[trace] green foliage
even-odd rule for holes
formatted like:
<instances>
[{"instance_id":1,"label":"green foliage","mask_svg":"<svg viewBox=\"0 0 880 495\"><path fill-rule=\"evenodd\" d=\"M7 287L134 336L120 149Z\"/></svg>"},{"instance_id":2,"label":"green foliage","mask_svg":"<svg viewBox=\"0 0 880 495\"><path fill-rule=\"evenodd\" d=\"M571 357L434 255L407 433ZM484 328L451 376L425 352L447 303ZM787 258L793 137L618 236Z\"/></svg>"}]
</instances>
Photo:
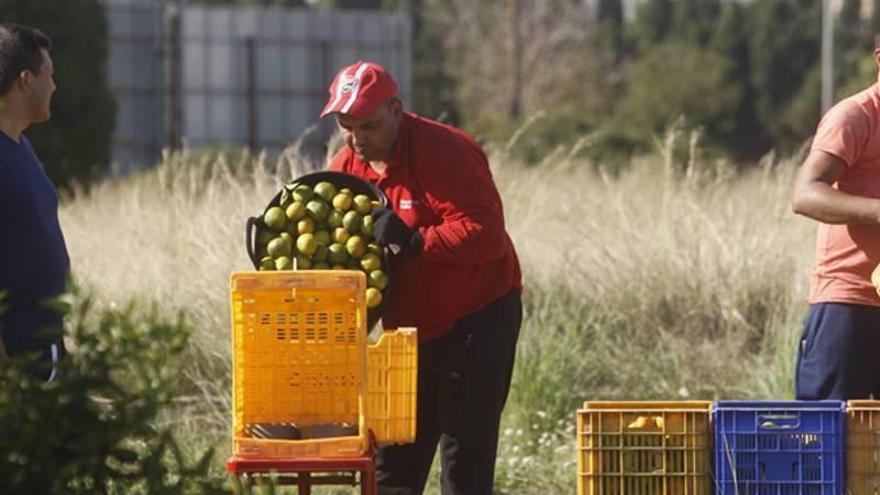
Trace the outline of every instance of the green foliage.
<instances>
[{"instance_id":1,"label":"green foliage","mask_svg":"<svg viewBox=\"0 0 880 495\"><path fill-rule=\"evenodd\" d=\"M716 139L725 133L731 132L735 126L734 115L739 104L740 92L738 88L727 83L726 78L730 70L728 60L713 52L680 42L667 42L653 48L632 65L627 76L628 85L625 95L618 108L616 116L616 127L621 133L641 142L649 142L654 134L658 134L677 118L684 117L692 126L705 128L710 139Z\"/></svg>"},{"instance_id":2,"label":"green foliage","mask_svg":"<svg viewBox=\"0 0 880 495\"><path fill-rule=\"evenodd\" d=\"M847 53L858 48L861 44L864 33L864 28L861 18L861 0L844 0L837 18L837 22L835 28L835 49L840 53Z\"/></svg>"},{"instance_id":3,"label":"green foliage","mask_svg":"<svg viewBox=\"0 0 880 495\"><path fill-rule=\"evenodd\" d=\"M750 9L750 50L752 67L751 71L752 81L756 91L756 112L760 122L774 143L786 149L795 147L812 134L818 119L819 103L818 98L811 103L816 108L814 118L803 120L792 127L793 122L786 122L778 116L784 115L799 94L809 94L801 91L807 75L819 62L819 51L821 2L814 0L765 0L753 3Z\"/></svg>"},{"instance_id":4,"label":"green foliage","mask_svg":"<svg viewBox=\"0 0 880 495\"><path fill-rule=\"evenodd\" d=\"M761 150L766 146L761 141L760 125L755 112L755 89L751 80L751 55L749 49L749 37L746 8L740 2L727 2L722 5L714 34L708 46L727 59L729 63L729 71L725 78L726 85L740 88L741 94L740 103L734 112L734 130L729 133L721 133L720 137L724 143L727 150L740 159L749 157L749 150Z\"/></svg>"},{"instance_id":5,"label":"green foliage","mask_svg":"<svg viewBox=\"0 0 880 495\"><path fill-rule=\"evenodd\" d=\"M671 0L647 0L639 5L634 28L641 47L646 47L661 42L665 39L670 29L672 21L673 6L674 2Z\"/></svg>"},{"instance_id":6,"label":"green foliage","mask_svg":"<svg viewBox=\"0 0 880 495\"><path fill-rule=\"evenodd\" d=\"M880 33L880 0L873 0L871 9L872 13L866 30L868 34L868 42L867 47L872 49L874 40L872 36L876 33Z\"/></svg>"},{"instance_id":7,"label":"green foliage","mask_svg":"<svg viewBox=\"0 0 880 495\"><path fill-rule=\"evenodd\" d=\"M448 54L439 48L443 42L444 29L440 19L445 13L443 9L452 8L446 4L430 9L425 8L423 0L386 0L385 8L410 14L412 21L413 75L412 100L413 111L428 117L457 123L460 119L455 99L456 76L447 69Z\"/></svg>"},{"instance_id":8,"label":"green foliage","mask_svg":"<svg viewBox=\"0 0 880 495\"><path fill-rule=\"evenodd\" d=\"M383 0L318 0L314 3L317 7L327 9L377 9L381 8L383 4Z\"/></svg>"},{"instance_id":9,"label":"green foliage","mask_svg":"<svg viewBox=\"0 0 880 495\"><path fill-rule=\"evenodd\" d=\"M0 0L0 20L38 27L53 40L52 56L55 68L55 79L58 89L53 98L51 121L33 126L26 131L52 182L63 188L71 186L75 181L88 182L102 176L109 166L111 155L112 134L115 123L115 104L106 82L106 62L108 53L107 24L104 8L98 0Z\"/></svg>"},{"instance_id":10,"label":"green foliage","mask_svg":"<svg viewBox=\"0 0 880 495\"><path fill-rule=\"evenodd\" d=\"M680 0L675 3L672 15L670 37L692 43L701 46L708 42L713 33L715 24L720 8L720 0Z\"/></svg>"},{"instance_id":11,"label":"green foliage","mask_svg":"<svg viewBox=\"0 0 880 495\"><path fill-rule=\"evenodd\" d=\"M90 302L86 300L68 317L75 320L68 334L71 352L62 362L56 379L47 384L25 373L29 358L16 359L11 367L0 371L0 451L0 479L4 480L4 494L203 494L224 493L219 482L208 475L213 456L211 449L191 459L176 441L169 428L157 426L157 418L171 403L180 369L178 360L186 348L190 331L180 316L174 321L161 320L156 309L144 312L131 305L122 310L106 310L93 319Z\"/></svg>"},{"instance_id":12,"label":"green foliage","mask_svg":"<svg viewBox=\"0 0 880 495\"><path fill-rule=\"evenodd\" d=\"M594 43L600 48L613 54L615 62L619 62L624 54L625 43L624 36L624 23L623 6L621 0L601 0L598 5L597 10L597 22L595 39Z\"/></svg>"},{"instance_id":13,"label":"green foliage","mask_svg":"<svg viewBox=\"0 0 880 495\"><path fill-rule=\"evenodd\" d=\"M304 7L307 5L305 0L186 0L187 3L192 4L215 5L227 5L256 6L269 6L292 7Z\"/></svg>"}]
</instances>

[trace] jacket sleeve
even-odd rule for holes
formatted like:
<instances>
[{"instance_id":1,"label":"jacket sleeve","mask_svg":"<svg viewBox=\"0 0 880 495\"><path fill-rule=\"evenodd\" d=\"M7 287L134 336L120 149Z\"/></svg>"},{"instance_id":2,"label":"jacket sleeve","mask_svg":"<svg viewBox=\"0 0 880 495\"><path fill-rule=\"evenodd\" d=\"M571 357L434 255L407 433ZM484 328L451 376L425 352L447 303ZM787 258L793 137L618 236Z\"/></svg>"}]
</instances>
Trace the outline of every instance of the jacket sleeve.
<instances>
[{"instance_id":1,"label":"jacket sleeve","mask_svg":"<svg viewBox=\"0 0 880 495\"><path fill-rule=\"evenodd\" d=\"M434 261L459 264L481 264L499 259L506 253L508 240L505 228L501 199L493 181L486 156L475 143L468 142L463 139L457 139L432 154L426 163L420 163L418 167L419 181L429 205L442 219L441 224L420 228L424 241L421 257Z\"/></svg>"}]
</instances>

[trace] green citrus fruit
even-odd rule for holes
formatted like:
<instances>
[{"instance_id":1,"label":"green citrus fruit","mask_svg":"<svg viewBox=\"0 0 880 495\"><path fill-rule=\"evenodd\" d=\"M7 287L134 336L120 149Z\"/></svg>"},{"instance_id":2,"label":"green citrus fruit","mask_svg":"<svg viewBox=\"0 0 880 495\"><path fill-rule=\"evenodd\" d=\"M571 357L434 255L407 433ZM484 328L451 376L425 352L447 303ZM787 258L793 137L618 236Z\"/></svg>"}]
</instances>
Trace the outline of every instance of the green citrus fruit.
<instances>
[{"instance_id":1,"label":"green citrus fruit","mask_svg":"<svg viewBox=\"0 0 880 495\"><path fill-rule=\"evenodd\" d=\"M362 215L367 215L372 209L371 199L367 196L362 194L360 194L353 197L353 207L356 212Z\"/></svg>"},{"instance_id":2,"label":"green citrus fruit","mask_svg":"<svg viewBox=\"0 0 880 495\"><path fill-rule=\"evenodd\" d=\"M315 252L312 256L312 260L316 262L325 262L328 260L329 250L327 245L318 244Z\"/></svg>"},{"instance_id":3,"label":"green citrus fruit","mask_svg":"<svg viewBox=\"0 0 880 495\"><path fill-rule=\"evenodd\" d=\"M317 222L323 222L328 216L330 209L326 202L317 199L313 199L306 204L306 209L307 215Z\"/></svg>"},{"instance_id":4,"label":"green citrus fruit","mask_svg":"<svg viewBox=\"0 0 880 495\"><path fill-rule=\"evenodd\" d=\"M344 214L343 220L343 227L351 234L355 234L359 232L362 223L361 216L355 211L349 211Z\"/></svg>"},{"instance_id":5,"label":"green citrus fruit","mask_svg":"<svg viewBox=\"0 0 880 495\"><path fill-rule=\"evenodd\" d=\"M351 236L346 242L346 249L349 255L354 258L360 258L365 255L366 249L366 245L363 240L360 236Z\"/></svg>"},{"instance_id":6,"label":"green citrus fruit","mask_svg":"<svg viewBox=\"0 0 880 495\"><path fill-rule=\"evenodd\" d=\"M381 258L377 255L373 253L366 253L360 260L360 264L361 268L368 273L381 269Z\"/></svg>"},{"instance_id":7,"label":"green citrus fruit","mask_svg":"<svg viewBox=\"0 0 880 495\"><path fill-rule=\"evenodd\" d=\"M306 204L314 197L314 193L310 187L306 185L299 185L294 189L292 194L295 201L298 201L304 204Z\"/></svg>"},{"instance_id":8,"label":"green citrus fruit","mask_svg":"<svg viewBox=\"0 0 880 495\"><path fill-rule=\"evenodd\" d=\"M312 263L310 258L306 256L302 255L297 255L295 258L295 268L298 270L307 270L312 267Z\"/></svg>"},{"instance_id":9,"label":"green citrus fruit","mask_svg":"<svg viewBox=\"0 0 880 495\"><path fill-rule=\"evenodd\" d=\"M351 207L352 203L352 196L348 194L342 193L338 193L333 198L332 203L335 210L342 212L348 211Z\"/></svg>"},{"instance_id":10,"label":"green citrus fruit","mask_svg":"<svg viewBox=\"0 0 880 495\"><path fill-rule=\"evenodd\" d=\"M291 221L297 221L305 216L306 212L305 205L298 201L293 201L287 208L285 212L287 218Z\"/></svg>"},{"instance_id":11,"label":"green citrus fruit","mask_svg":"<svg viewBox=\"0 0 880 495\"><path fill-rule=\"evenodd\" d=\"M334 230L332 234L332 238L333 242L343 244L350 238L350 235L346 229L342 227L339 227Z\"/></svg>"},{"instance_id":12,"label":"green citrus fruit","mask_svg":"<svg viewBox=\"0 0 880 495\"><path fill-rule=\"evenodd\" d=\"M336 187L332 183L325 181L317 183L314 187L314 193L323 198L329 202L333 200L337 193Z\"/></svg>"},{"instance_id":13,"label":"green citrus fruit","mask_svg":"<svg viewBox=\"0 0 880 495\"><path fill-rule=\"evenodd\" d=\"M305 233L313 233L315 224L311 218L302 218L297 224L297 232L300 236Z\"/></svg>"},{"instance_id":14,"label":"green citrus fruit","mask_svg":"<svg viewBox=\"0 0 880 495\"><path fill-rule=\"evenodd\" d=\"M275 236L274 233L268 230L261 230L257 236L257 244L264 246L268 244Z\"/></svg>"},{"instance_id":15,"label":"green citrus fruit","mask_svg":"<svg viewBox=\"0 0 880 495\"><path fill-rule=\"evenodd\" d=\"M341 264L345 264L348 259L348 254L343 244L335 243L329 246L328 259L329 263L334 265Z\"/></svg>"},{"instance_id":16,"label":"green citrus fruit","mask_svg":"<svg viewBox=\"0 0 880 495\"><path fill-rule=\"evenodd\" d=\"M263 217L264 223L270 228L274 230L279 231L283 229L287 222L284 210L276 206L267 209Z\"/></svg>"},{"instance_id":17,"label":"green citrus fruit","mask_svg":"<svg viewBox=\"0 0 880 495\"><path fill-rule=\"evenodd\" d=\"M380 270L374 270L369 273L367 282L370 287L374 287L380 290L384 290L387 286L387 282L388 282L386 274Z\"/></svg>"},{"instance_id":18,"label":"green citrus fruit","mask_svg":"<svg viewBox=\"0 0 880 495\"><path fill-rule=\"evenodd\" d=\"M286 256L280 256L274 260L275 262L275 268L278 270L288 270L292 269L292 262L290 257Z\"/></svg>"},{"instance_id":19,"label":"green citrus fruit","mask_svg":"<svg viewBox=\"0 0 880 495\"><path fill-rule=\"evenodd\" d=\"M281 256L287 256L291 254L292 246L288 241L280 237L277 237L270 241L267 247L267 255L273 258L277 258Z\"/></svg>"},{"instance_id":20,"label":"green citrus fruit","mask_svg":"<svg viewBox=\"0 0 880 495\"><path fill-rule=\"evenodd\" d=\"M331 238L331 234L326 230L317 230L314 233L315 242L319 245L328 246L332 243Z\"/></svg>"},{"instance_id":21,"label":"green citrus fruit","mask_svg":"<svg viewBox=\"0 0 880 495\"><path fill-rule=\"evenodd\" d=\"M371 236L374 234L373 227L373 219L371 215L367 215L362 218L361 233Z\"/></svg>"},{"instance_id":22,"label":"green citrus fruit","mask_svg":"<svg viewBox=\"0 0 880 495\"><path fill-rule=\"evenodd\" d=\"M374 287L370 287L366 289L366 302L368 308L373 308L377 306L381 303L382 299L382 294L380 290Z\"/></svg>"},{"instance_id":23,"label":"green citrus fruit","mask_svg":"<svg viewBox=\"0 0 880 495\"><path fill-rule=\"evenodd\" d=\"M343 220L344 214L341 212L334 209L334 210L329 213L326 221L328 225L331 229L333 228L342 227Z\"/></svg>"},{"instance_id":24,"label":"green citrus fruit","mask_svg":"<svg viewBox=\"0 0 880 495\"><path fill-rule=\"evenodd\" d=\"M272 257L266 256L261 259L259 269L262 270L275 270L276 268L275 262Z\"/></svg>"},{"instance_id":25,"label":"green citrus fruit","mask_svg":"<svg viewBox=\"0 0 880 495\"><path fill-rule=\"evenodd\" d=\"M317 247L317 243L314 234L310 233L304 233L299 236L296 241L296 245L298 253L310 256L315 253Z\"/></svg>"}]
</instances>

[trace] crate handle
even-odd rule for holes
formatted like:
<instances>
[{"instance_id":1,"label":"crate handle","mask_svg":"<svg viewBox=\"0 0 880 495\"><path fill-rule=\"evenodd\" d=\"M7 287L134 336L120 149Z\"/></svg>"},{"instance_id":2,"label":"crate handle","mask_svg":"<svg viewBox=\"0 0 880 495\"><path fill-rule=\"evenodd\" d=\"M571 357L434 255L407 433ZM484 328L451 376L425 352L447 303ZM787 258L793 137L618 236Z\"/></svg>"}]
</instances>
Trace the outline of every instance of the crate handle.
<instances>
[{"instance_id":1,"label":"crate handle","mask_svg":"<svg viewBox=\"0 0 880 495\"><path fill-rule=\"evenodd\" d=\"M626 426L629 429L642 429L654 426L658 428L663 428L665 423L663 416L659 415L652 416L640 416Z\"/></svg>"},{"instance_id":2,"label":"crate handle","mask_svg":"<svg viewBox=\"0 0 880 495\"><path fill-rule=\"evenodd\" d=\"M757 416L758 425L761 429L774 430L784 430L795 429L800 426L800 415L794 414L764 414Z\"/></svg>"}]
</instances>

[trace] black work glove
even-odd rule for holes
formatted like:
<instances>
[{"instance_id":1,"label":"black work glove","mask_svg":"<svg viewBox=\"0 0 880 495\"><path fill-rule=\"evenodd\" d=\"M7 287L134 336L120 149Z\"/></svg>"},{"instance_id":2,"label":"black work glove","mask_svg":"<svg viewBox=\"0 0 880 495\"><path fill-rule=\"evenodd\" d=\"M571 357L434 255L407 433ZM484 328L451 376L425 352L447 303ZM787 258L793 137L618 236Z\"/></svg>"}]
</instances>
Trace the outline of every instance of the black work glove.
<instances>
[{"instance_id":1,"label":"black work glove","mask_svg":"<svg viewBox=\"0 0 880 495\"><path fill-rule=\"evenodd\" d=\"M384 208L378 208L372 211L371 215L373 219L373 230L374 236L380 245L387 246L396 254L401 251L420 252L423 244L423 238L419 230L408 227L400 217L390 209Z\"/></svg>"}]
</instances>

